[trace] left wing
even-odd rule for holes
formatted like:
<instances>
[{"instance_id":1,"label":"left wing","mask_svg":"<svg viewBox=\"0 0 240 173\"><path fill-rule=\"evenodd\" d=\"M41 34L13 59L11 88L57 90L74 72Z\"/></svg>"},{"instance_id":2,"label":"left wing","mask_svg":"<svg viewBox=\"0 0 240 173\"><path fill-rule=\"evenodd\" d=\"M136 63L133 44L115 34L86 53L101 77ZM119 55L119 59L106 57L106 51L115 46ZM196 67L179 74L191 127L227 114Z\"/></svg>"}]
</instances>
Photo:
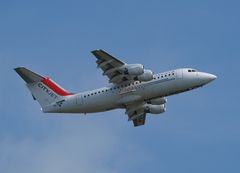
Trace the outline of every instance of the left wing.
<instances>
[{"instance_id":1,"label":"left wing","mask_svg":"<svg viewBox=\"0 0 240 173\"><path fill-rule=\"evenodd\" d=\"M97 58L96 64L97 62L97 67L102 69L103 73L103 75L105 75L109 78L109 82L118 84L131 79L126 77L119 69L125 65L126 63L123 62L116 58L104 51L100 49L101 50L96 50L92 51L93 55Z\"/></svg>"},{"instance_id":2,"label":"left wing","mask_svg":"<svg viewBox=\"0 0 240 173\"><path fill-rule=\"evenodd\" d=\"M93 55L97 58L96 64L97 62L97 67L102 69L103 73L103 75L106 75L109 79L109 83L120 84L126 82L132 82L138 80L146 81L148 80L152 80L153 76L152 72L149 70L144 70L144 69L143 65L139 64L127 64L116 58L104 51L100 49L101 50L96 50L92 51Z\"/></svg>"}]
</instances>

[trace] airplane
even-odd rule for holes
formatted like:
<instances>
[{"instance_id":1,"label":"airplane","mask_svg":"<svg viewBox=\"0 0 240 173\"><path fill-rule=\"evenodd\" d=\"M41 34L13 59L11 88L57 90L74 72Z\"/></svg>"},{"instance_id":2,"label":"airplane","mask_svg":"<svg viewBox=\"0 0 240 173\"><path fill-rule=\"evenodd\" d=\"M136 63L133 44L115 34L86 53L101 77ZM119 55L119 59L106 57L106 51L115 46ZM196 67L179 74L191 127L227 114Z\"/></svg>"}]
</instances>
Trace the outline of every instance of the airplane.
<instances>
[{"instance_id":1,"label":"airplane","mask_svg":"<svg viewBox=\"0 0 240 173\"><path fill-rule=\"evenodd\" d=\"M85 114L109 111L115 109L125 109L128 116L128 120L133 122L134 127L140 126L145 124L146 116L148 114L160 114L166 111L167 98L166 97L195 89L203 86L218 78L215 75L198 71L192 68L185 68L177 69L155 74L150 70L144 68L143 64L128 64L114 57L103 50L99 49L91 52L96 58L97 67L103 71L103 75L108 77L110 85L94 90L77 93L70 92L64 89L51 79L38 74L24 67L18 67L14 69L26 83L27 88L30 90L34 100L37 100L41 107L42 112L47 113L81 113Z\"/></svg>"}]
</instances>

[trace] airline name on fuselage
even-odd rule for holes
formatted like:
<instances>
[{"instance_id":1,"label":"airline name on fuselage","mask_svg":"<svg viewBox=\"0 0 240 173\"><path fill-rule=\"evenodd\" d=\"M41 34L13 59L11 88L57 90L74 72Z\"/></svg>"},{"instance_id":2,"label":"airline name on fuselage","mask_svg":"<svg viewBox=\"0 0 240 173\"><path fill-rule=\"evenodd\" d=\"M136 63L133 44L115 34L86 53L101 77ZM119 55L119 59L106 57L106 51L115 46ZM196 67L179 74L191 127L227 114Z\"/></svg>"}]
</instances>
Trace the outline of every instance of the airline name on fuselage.
<instances>
[{"instance_id":1,"label":"airline name on fuselage","mask_svg":"<svg viewBox=\"0 0 240 173\"><path fill-rule=\"evenodd\" d=\"M38 87L40 88L50 96L54 98L55 100L58 96L45 86L41 83L38 83Z\"/></svg>"}]
</instances>

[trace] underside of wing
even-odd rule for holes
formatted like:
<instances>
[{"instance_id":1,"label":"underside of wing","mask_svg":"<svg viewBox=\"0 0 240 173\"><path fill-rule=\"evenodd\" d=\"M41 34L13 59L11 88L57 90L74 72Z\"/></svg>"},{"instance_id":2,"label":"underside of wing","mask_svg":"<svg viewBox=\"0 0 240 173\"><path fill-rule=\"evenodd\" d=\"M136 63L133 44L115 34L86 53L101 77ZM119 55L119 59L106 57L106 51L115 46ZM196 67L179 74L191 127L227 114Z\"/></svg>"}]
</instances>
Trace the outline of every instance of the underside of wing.
<instances>
[{"instance_id":1,"label":"underside of wing","mask_svg":"<svg viewBox=\"0 0 240 173\"><path fill-rule=\"evenodd\" d=\"M103 73L103 75L105 75L109 78L109 82L112 83L118 84L123 82L129 80L121 71L121 67L127 64L114 57L106 52L102 50L95 50L91 52L93 53L93 54L97 59L96 64L97 62L97 67L102 69Z\"/></svg>"},{"instance_id":2,"label":"underside of wing","mask_svg":"<svg viewBox=\"0 0 240 173\"><path fill-rule=\"evenodd\" d=\"M142 115L137 118L133 120L132 120L135 127L140 126L145 124L146 114L144 114Z\"/></svg>"},{"instance_id":3,"label":"underside of wing","mask_svg":"<svg viewBox=\"0 0 240 173\"><path fill-rule=\"evenodd\" d=\"M145 124L146 117L146 113L143 108L144 102L139 102L139 103L132 105L128 105L126 109L126 113L128 116L128 120L133 122L133 123L135 127L140 126Z\"/></svg>"},{"instance_id":4,"label":"underside of wing","mask_svg":"<svg viewBox=\"0 0 240 173\"><path fill-rule=\"evenodd\" d=\"M128 120L133 122L133 123L135 127L140 126L145 124L146 114L145 112L138 112L138 110L134 111L133 113L129 112L128 113L128 118L129 118Z\"/></svg>"},{"instance_id":5,"label":"underside of wing","mask_svg":"<svg viewBox=\"0 0 240 173\"><path fill-rule=\"evenodd\" d=\"M128 116L128 120L133 122L134 126L140 126L145 124L146 116L148 113L158 115L165 112L166 110L166 105L167 99L164 97L159 97L161 98L157 98L149 100L136 102L128 105L126 105L126 113Z\"/></svg>"},{"instance_id":6,"label":"underside of wing","mask_svg":"<svg viewBox=\"0 0 240 173\"><path fill-rule=\"evenodd\" d=\"M144 69L143 65L139 64L127 64L118 59L104 51L100 49L92 51L93 55L97 58L96 64L97 62L97 67L102 69L101 70L103 71L103 75L105 75L109 78L109 82L112 83L116 84L129 83L136 81L148 81L153 79L153 75L152 71L148 70L144 70Z\"/></svg>"}]
</instances>

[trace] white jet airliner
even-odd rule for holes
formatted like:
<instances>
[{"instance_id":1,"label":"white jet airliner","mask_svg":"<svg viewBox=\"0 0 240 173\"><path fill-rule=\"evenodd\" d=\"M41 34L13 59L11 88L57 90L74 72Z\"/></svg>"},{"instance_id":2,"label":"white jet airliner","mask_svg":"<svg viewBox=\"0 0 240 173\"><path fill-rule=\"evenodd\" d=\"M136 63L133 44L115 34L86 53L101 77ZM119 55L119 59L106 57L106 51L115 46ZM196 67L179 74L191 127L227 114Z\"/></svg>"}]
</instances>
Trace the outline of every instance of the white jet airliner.
<instances>
[{"instance_id":1,"label":"white jet airliner","mask_svg":"<svg viewBox=\"0 0 240 173\"><path fill-rule=\"evenodd\" d=\"M133 121L134 126L145 125L146 113L155 114L159 114L166 111L166 107L165 105L167 101L166 97L172 95L191 90L202 86L216 79L216 76L208 73L200 72L191 68L185 68L173 70L157 74L153 74L152 70L146 70L142 64L127 64L109 54L102 50L91 51L96 58L97 67L102 69L104 75L108 77L111 84L110 86L105 87L94 90L74 94L65 90L48 77L44 77L29 70L27 68L21 67L16 68L15 70L22 78L25 82L33 97L33 99L38 101L41 106L44 113L91 113L102 112L120 108L125 109L129 121Z\"/></svg>"}]
</instances>

